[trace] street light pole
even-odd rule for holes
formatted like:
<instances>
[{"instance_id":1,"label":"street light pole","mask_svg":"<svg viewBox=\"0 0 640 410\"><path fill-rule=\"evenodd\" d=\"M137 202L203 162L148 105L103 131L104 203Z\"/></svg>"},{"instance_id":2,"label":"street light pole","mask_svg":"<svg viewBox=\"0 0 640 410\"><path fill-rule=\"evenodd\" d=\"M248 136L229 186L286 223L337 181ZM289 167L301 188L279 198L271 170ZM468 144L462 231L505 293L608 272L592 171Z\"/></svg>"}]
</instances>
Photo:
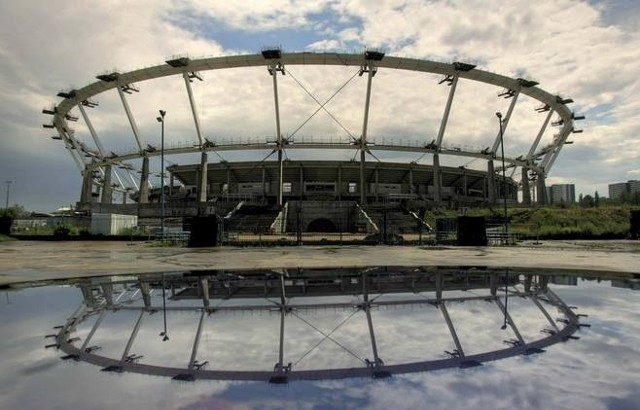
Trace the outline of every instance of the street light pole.
<instances>
[{"instance_id":1,"label":"street light pole","mask_svg":"<svg viewBox=\"0 0 640 410\"><path fill-rule=\"evenodd\" d=\"M163 241L165 236L164 218L165 204L164 181L164 133L165 125L164 118L167 112L163 110L159 110L160 116L161 117L157 117L157 121L161 123L161 186L161 212L160 216L161 224L161 237Z\"/></svg>"},{"instance_id":2,"label":"street light pole","mask_svg":"<svg viewBox=\"0 0 640 410\"><path fill-rule=\"evenodd\" d=\"M506 177L505 159L504 152L503 127L502 119L502 115L500 112L496 112L496 115L499 121L499 132L501 148L502 165L503 187L504 218L505 230L505 240L508 245L509 242L508 222L507 205L507 191L508 187Z\"/></svg>"},{"instance_id":3,"label":"street light pole","mask_svg":"<svg viewBox=\"0 0 640 410\"><path fill-rule=\"evenodd\" d=\"M163 336L162 341L168 341L169 339L167 328L166 304L166 294L165 275L166 274L162 273L162 287L163 309L163 313L164 331L160 333L160 336Z\"/></svg>"},{"instance_id":4,"label":"street light pole","mask_svg":"<svg viewBox=\"0 0 640 410\"><path fill-rule=\"evenodd\" d=\"M9 206L9 199L10 185L13 181L8 180L4 182L7 184L6 197L5 209L8 210Z\"/></svg>"},{"instance_id":5,"label":"street light pole","mask_svg":"<svg viewBox=\"0 0 640 410\"><path fill-rule=\"evenodd\" d=\"M509 271L507 268L505 275L504 291L505 295L504 310L504 317L503 324L501 327L502 330L505 330L507 327L507 319L508 297L508 293L509 275Z\"/></svg>"}]
</instances>

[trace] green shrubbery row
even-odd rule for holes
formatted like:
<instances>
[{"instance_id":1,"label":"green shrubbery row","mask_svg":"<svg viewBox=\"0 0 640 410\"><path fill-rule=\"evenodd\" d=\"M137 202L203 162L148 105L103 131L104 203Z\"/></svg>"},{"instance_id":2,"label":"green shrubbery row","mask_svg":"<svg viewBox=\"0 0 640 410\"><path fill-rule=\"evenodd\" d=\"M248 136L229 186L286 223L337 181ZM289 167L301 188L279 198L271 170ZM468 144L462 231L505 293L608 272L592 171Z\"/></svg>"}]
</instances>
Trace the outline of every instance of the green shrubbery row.
<instances>
[{"instance_id":1,"label":"green shrubbery row","mask_svg":"<svg viewBox=\"0 0 640 410\"><path fill-rule=\"evenodd\" d=\"M527 213L512 212L513 231L525 238L541 237L546 238L582 238L586 239L593 238L623 238L628 235L630 224L630 212L628 207L611 207L589 208L571 207L573 208L543 208Z\"/></svg>"},{"instance_id":2,"label":"green shrubbery row","mask_svg":"<svg viewBox=\"0 0 640 410\"><path fill-rule=\"evenodd\" d=\"M510 220L510 230L523 239L545 238L550 239L600 239L623 238L628 237L630 225L630 206L610 206L594 208L576 207L515 208L509 208L508 213ZM435 209L428 212L425 218L430 225L435 228L437 218L458 216L459 212L455 210ZM467 214L471 216L502 217L502 209L470 208Z\"/></svg>"}]
</instances>

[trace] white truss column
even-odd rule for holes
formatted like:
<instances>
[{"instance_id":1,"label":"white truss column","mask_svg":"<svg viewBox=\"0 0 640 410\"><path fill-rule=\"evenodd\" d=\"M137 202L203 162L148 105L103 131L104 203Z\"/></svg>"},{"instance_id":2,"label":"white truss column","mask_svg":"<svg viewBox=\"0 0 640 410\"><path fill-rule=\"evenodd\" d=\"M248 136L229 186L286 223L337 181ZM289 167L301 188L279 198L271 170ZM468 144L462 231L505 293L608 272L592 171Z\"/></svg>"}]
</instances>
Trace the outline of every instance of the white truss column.
<instances>
[{"instance_id":1,"label":"white truss column","mask_svg":"<svg viewBox=\"0 0 640 410\"><path fill-rule=\"evenodd\" d=\"M207 201L208 174L208 153L204 151L201 153L200 176L198 194L198 201L202 203Z\"/></svg>"},{"instance_id":2,"label":"white truss column","mask_svg":"<svg viewBox=\"0 0 640 410\"><path fill-rule=\"evenodd\" d=\"M371 311L371 303L369 299L367 284L367 276L364 272L362 275L363 291L363 302L362 307L365 311L366 318L369 331L373 357L373 364L374 368L378 368L382 365L382 361L379 356L377 346L373 324L370 309Z\"/></svg>"},{"instance_id":3,"label":"white truss column","mask_svg":"<svg viewBox=\"0 0 640 410\"><path fill-rule=\"evenodd\" d=\"M494 164L493 160L489 160L487 164L487 178L488 185L487 189L488 191L488 201L491 205L496 203L496 186L495 175Z\"/></svg>"},{"instance_id":4,"label":"white truss column","mask_svg":"<svg viewBox=\"0 0 640 410\"><path fill-rule=\"evenodd\" d=\"M86 124L100 154L103 158L105 155L105 150L86 112L82 103L77 105Z\"/></svg>"},{"instance_id":5,"label":"white truss column","mask_svg":"<svg viewBox=\"0 0 640 410\"><path fill-rule=\"evenodd\" d=\"M338 201L341 201L342 199L343 186L342 181L342 165L338 165L338 171L337 169L338 175L338 187L337 191L338 197Z\"/></svg>"},{"instance_id":6,"label":"white truss column","mask_svg":"<svg viewBox=\"0 0 640 410\"><path fill-rule=\"evenodd\" d=\"M262 201L266 201L267 194L266 181L266 169L264 165L263 164L261 171L261 187L262 197Z\"/></svg>"},{"instance_id":7,"label":"white truss column","mask_svg":"<svg viewBox=\"0 0 640 410\"><path fill-rule=\"evenodd\" d=\"M173 195L173 189L175 182L175 176L173 172L168 173L170 174L169 179L170 179L169 190L169 197L171 198Z\"/></svg>"},{"instance_id":8,"label":"white truss column","mask_svg":"<svg viewBox=\"0 0 640 410\"><path fill-rule=\"evenodd\" d=\"M208 279L206 278L202 278L199 282L199 290L200 290L203 302L203 307L208 308L210 304L210 299L209 288Z\"/></svg>"},{"instance_id":9,"label":"white truss column","mask_svg":"<svg viewBox=\"0 0 640 410\"><path fill-rule=\"evenodd\" d=\"M276 126L276 142L278 153L278 164L279 168L278 187L278 205L283 205L283 158L284 140L281 132L281 128L279 108L277 77L277 73L280 72L284 75L284 66L279 62L274 62L269 66L268 71L272 77L274 94L274 103Z\"/></svg>"},{"instance_id":10,"label":"white truss column","mask_svg":"<svg viewBox=\"0 0 640 410\"><path fill-rule=\"evenodd\" d=\"M104 168L103 184L102 188L102 192L101 203L104 204L112 204L112 188L111 184L112 176L112 168L111 164L107 164Z\"/></svg>"},{"instance_id":11,"label":"white truss column","mask_svg":"<svg viewBox=\"0 0 640 410\"><path fill-rule=\"evenodd\" d=\"M439 153L433 153L433 177L434 199L434 204L437 206L441 205L442 200L441 195L441 175L439 157Z\"/></svg>"},{"instance_id":12,"label":"white truss column","mask_svg":"<svg viewBox=\"0 0 640 410\"><path fill-rule=\"evenodd\" d=\"M92 175L93 169L90 165L86 165L82 173L83 178L82 189L80 200L80 204L84 204L92 202L93 180Z\"/></svg>"},{"instance_id":13,"label":"white truss column","mask_svg":"<svg viewBox=\"0 0 640 410\"><path fill-rule=\"evenodd\" d=\"M531 295L531 299L536 305L546 318L550 325L553 327L556 332L560 331L560 330L556 323L538 299L537 295Z\"/></svg>"},{"instance_id":14,"label":"white truss column","mask_svg":"<svg viewBox=\"0 0 640 410\"><path fill-rule=\"evenodd\" d=\"M547 203L546 186L546 180L545 182L546 177L542 174L538 174L536 184L536 193L537 201L539 205L546 205Z\"/></svg>"},{"instance_id":15,"label":"white truss column","mask_svg":"<svg viewBox=\"0 0 640 410\"><path fill-rule=\"evenodd\" d=\"M124 86L119 85L115 88L117 88L118 92L128 119L135 139L139 149L139 152L143 152L142 144L141 143L140 136L136 121L132 114L130 107L124 94L123 88Z\"/></svg>"},{"instance_id":16,"label":"white truss column","mask_svg":"<svg viewBox=\"0 0 640 410\"><path fill-rule=\"evenodd\" d=\"M90 332L85 339L80 349L82 351L80 352L85 352L89 345L90 341L96 332L104 318L105 318L107 312L106 308L100 312L100 313L97 320L96 321Z\"/></svg>"},{"instance_id":17,"label":"white truss column","mask_svg":"<svg viewBox=\"0 0 640 410\"><path fill-rule=\"evenodd\" d=\"M462 191L463 196L465 199L466 200L468 196L468 179L466 169L465 167L463 170L463 193Z\"/></svg>"},{"instance_id":18,"label":"white truss column","mask_svg":"<svg viewBox=\"0 0 640 410\"><path fill-rule=\"evenodd\" d=\"M204 143L202 136L200 122L198 113L194 98L192 89L191 82L194 78L203 79L196 73L189 73L185 71L183 75L187 91L191 109L193 117L199 144L202 147Z\"/></svg>"},{"instance_id":19,"label":"white truss column","mask_svg":"<svg viewBox=\"0 0 640 410\"><path fill-rule=\"evenodd\" d=\"M280 278L281 295L280 296L280 321L279 344L278 362L276 365L275 370L279 373L284 373L291 366L284 366L284 348L285 326L285 317L289 310L287 305L285 289L284 278L284 273L281 273Z\"/></svg>"},{"instance_id":20,"label":"white truss column","mask_svg":"<svg viewBox=\"0 0 640 410\"><path fill-rule=\"evenodd\" d=\"M149 158L145 155L142 159L142 164L141 177L139 191L139 197L138 204L145 204L149 202Z\"/></svg>"},{"instance_id":21,"label":"white truss column","mask_svg":"<svg viewBox=\"0 0 640 410\"><path fill-rule=\"evenodd\" d=\"M193 344L192 351L188 366L190 370L194 369L196 362L197 354L200 342L203 327L203 323L206 311L204 308L201 313L196 333L196 337Z\"/></svg>"},{"instance_id":22,"label":"white truss column","mask_svg":"<svg viewBox=\"0 0 640 410\"><path fill-rule=\"evenodd\" d=\"M556 148L552 151L548 153L542 163L542 166L547 174L549 172L563 147L568 137L572 130L572 125L570 129L566 123L565 126L559 135ZM549 158L549 154L553 154L550 156Z\"/></svg>"},{"instance_id":23,"label":"white truss column","mask_svg":"<svg viewBox=\"0 0 640 410\"><path fill-rule=\"evenodd\" d=\"M459 357L464 359L465 355L461 344L454 326L452 321L448 313L445 302L439 303L439 307L442 313L448 327L453 340Z\"/></svg>"},{"instance_id":24,"label":"white truss column","mask_svg":"<svg viewBox=\"0 0 640 410\"><path fill-rule=\"evenodd\" d=\"M139 285L145 308L146 309L150 309L151 307L151 297L150 286L148 282L139 281Z\"/></svg>"},{"instance_id":25,"label":"white truss column","mask_svg":"<svg viewBox=\"0 0 640 410\"><path fill-rule=\"evenodd\" d=\"M510 314L509 314L505 306L499 298L495 299L497 305L505 316L509 325L516 336L520 345L526 349L526 343L518 329Z\"/></svg>"},{"instance_id":26,"label":"white truss column","mask_svg":"<svg viewBox=\"0 0 640 410\"><path fill-rule=\"evenodd\" d=\"M532 204L531 203L531 192L529 182L529 177L528 168L523 166L521 170L522 174L521 178L522 192L522 200L523 204L528 205Z\"/></svg>"},{"instance_id":27,"label":"white truss column","mask_svg":"<svg viewBox=\"0 0 640 410\"><path fill-rule=\"evenodd\" d=\"M133 330L129 338L121 359L121 362L125 362L129 354L129 352L134 342L144 317L144 310L141 310Z\"/></svg>"},{"instance_id":28,"label":"white truss column","mask_svg":"<svg viewBox=\"0 0 640 410\"><path fill-rule=\"evenodd\" d=\"M447 124L458 81L458 75L455 75L451 78L449 94L441 122L439 131L437 136L436 145L436 149L439 151L441 147Z\"/></svg>"},{"instance_id":29,"label":"white truss column","mask_svg":"<svg viewBox=\"0 0 640 410\"><path fill-rule=\"evenodd\" d=\"M435 151L433 154L433 176L434 198L434 203L437 207L441 205L442 197L442 189L440 168L439 155L447 124L458 81L458 75L448 76L442 82L449 82L450 88L448 98L445 107L435 145Z\"/></svg>"},{"instance_id":30,"label":"white truss column","mask_svg":"<svg viewBox=\"0 0 640 410\"><path fill-rule=\"evenodd\" d=\"M103 297L104 297L106 305L108 306L112 306L113 304L113 284L111 283L104 283L100 286L101 288Z\"/></svg>"},{"instance_id":31,"label":"white truss column","mask_svg":"<svg viewBox=\"0 0 640 410\"><path fill-rule=\"evenodd\" d=\"M498 132L498 134L491 149L491 152L495 158L496 153L501 141L504 140L504 136L506 132L509 122L517 101L520 93L520 89L515 90L511 98L511 102L509 106L508 110L502 122L502 130Z\"/></svg>"},{"instance_id":32,"label":"white truss column","mask_svg":"<svg viewBox=\"0 0 640 410\"><path fill-rule=\"evenodd\" d=\"M498 285L499 279L498 281L498 276L496 273L492 273L490 277L490 292L492 296L496 296L497 295Z\"/></svg>"},{"instance_id":33,"label":"white truss column","mask_svg":"<svg viewBox=\"0 0 640 410\"><path fill-rule=\"evenodd\" d=\"M415 188L413 181L413 166L414 165L410 164L409 173L409 193L411 194L415 194L416 191Z\"/></svg>"},{"instance_id":34,"label":"white truss column","mask_svg":"<svg viewBox=\"0 0 640 410\"><path fill-rule=\"evenodd\" d=\"M531 161L542 137L544 134L552 116L555 110L550 109L547 116L536 137L528 153L527 158L528 161Z\"/></svg>"},{"instance_id":35,"label":"white truss column","mask_svg":"<svg viewBox=\"0 0 640 410\"><path fill-rule=\"evenodd\" d=\"M361 205L366 204L366 190L365 175L364 177L367 143L367 136L369 113L371 96L372 80L378 69L370 62L369 62L361 68L361 76L364 72L368 72L367 81L367 85L363 121L362 134L360 140L360 199Z\"/></svg>"},{"instance_id":36,"label":"white truss column","mask_svg":"<svg viewBox=\"0 0 640 410\"><path fill-rule=\"evenodd\" d=\"M304 169L302 165L303 164L300 164L299 173L299 185L298 194L300 199L302 199L304 195L304 180L305 182L304 173Z\"/></svg>"},{"instance_id":37,"label":"white truss column","mask_svg":"<svg viewBox=\"0 0 640 410\"><path fill-rule=\"evenodd\" d=\"M66 147L69 151L72 157L78 168L82 172L84 169L86 164L84 163L82 154L79 152L81 144L78 140L74 138L72 130L70 132L68 125L64 119L64 118L61 119L57 117L54 120L54 126L58 132Z\"/></svg>"}]
</instances>

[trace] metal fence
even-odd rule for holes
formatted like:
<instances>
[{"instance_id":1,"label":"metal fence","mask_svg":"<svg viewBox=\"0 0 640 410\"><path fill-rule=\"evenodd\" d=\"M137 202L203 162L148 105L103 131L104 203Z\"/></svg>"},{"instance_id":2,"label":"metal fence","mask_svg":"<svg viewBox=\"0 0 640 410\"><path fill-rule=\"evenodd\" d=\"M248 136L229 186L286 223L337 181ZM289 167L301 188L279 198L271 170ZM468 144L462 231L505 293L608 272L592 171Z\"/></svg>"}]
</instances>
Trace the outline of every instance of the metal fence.
<instances>
[{"instance_id":1,"label":"metal fence","mask_svg":"<svg viewBox=\"0 0 640 410\"><path fill-rule=\"evenodd\" d=\"M289 201L282 209L250 208L236 214L220 218L218 229L218 243L222 245L257 246L326 244L386 244L390 245L413 244L422 244L434 241L434 235L429 233L424 223L419 223L413 214L396 208L362 208L353 202L311 202L307 201L303 204L297 201Z\"/></svg>"},{"instance_id":2,"label":"metal fence","mask_svg":"<svg viewBox=\"0 0 640 410\"><path fill-rule=\"evenodd\" d=\"M350 232L297 232L274 234L258 232L259 233L230 232L220 231L219 245L238 246L296 246L320 244L353 245L363 244L364 245L416 245L431 244L435 243L435 235L428 233L416 233L401 235L386 234L388 235L358 233Z\"/></svg>"}]
</instances>

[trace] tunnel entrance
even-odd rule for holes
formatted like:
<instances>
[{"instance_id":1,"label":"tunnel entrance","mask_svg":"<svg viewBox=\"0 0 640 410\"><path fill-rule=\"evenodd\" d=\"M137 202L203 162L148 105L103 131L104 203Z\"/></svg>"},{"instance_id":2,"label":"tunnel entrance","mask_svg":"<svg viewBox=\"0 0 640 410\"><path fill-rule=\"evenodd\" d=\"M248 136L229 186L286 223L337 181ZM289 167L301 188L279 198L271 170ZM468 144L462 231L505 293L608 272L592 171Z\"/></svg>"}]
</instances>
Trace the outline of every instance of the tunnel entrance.
<instances>
[{"instance_id":1,"label":"tunnel entrance","mask_svg":"<svg viewBox=\"0 0 640 410\"><path fill-rule=\"evenodd\" d=\"M306 232L318 232L329 233L338 232L336 225L330 220L326 218L318 218L309 223Z\"/></svg>"}]
</instances>

